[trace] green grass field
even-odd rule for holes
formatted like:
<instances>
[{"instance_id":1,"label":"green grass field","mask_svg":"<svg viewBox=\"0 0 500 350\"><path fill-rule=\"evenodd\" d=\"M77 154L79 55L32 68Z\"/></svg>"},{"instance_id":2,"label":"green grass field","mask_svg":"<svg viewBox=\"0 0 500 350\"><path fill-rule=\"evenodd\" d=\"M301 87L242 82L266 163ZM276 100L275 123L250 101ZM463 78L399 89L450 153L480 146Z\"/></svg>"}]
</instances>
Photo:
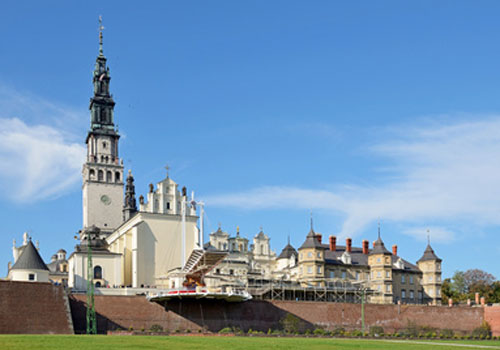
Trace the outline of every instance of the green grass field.
<instances>
[{"instance_id":1,"label":"green grass field","mask_svg":"<svg viewBox=\"0 0 500 350\"><path fill-rule=\"evenodd\" d=\"M461 349L500 349L500 341L447 341L399 341L315 338L278 338L256 337L228 337L206 336L96 336L74 335L63 336L55 335L0 335L0 350L42 349L56 350L61 349L67 350L104 349L108 350L141 349L196 349L237 350L292 349L303 350L326 349L400 349L407 350L438 349L442 350Z\"/></svg>"}]
</instances>

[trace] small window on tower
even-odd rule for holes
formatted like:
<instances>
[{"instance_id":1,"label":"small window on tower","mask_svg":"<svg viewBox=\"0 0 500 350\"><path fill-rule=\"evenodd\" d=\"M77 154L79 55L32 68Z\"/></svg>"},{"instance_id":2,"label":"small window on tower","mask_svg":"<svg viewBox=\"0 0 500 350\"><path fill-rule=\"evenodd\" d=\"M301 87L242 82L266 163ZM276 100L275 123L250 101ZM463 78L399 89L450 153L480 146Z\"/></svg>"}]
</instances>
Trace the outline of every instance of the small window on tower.
<instances>
[{"instance_id":1,"label":"small window on tower","mask_svg":"<svg viewBox=\"0 0 500 350\"><path fill-rule=\"evenodd\" d=\"M34 281L35 279L35 274L29 274L29 279L30 281Z\"/></svg>"},{"instance_id":2,"label":"small window on tower","mask_svg":"<svg viewBox=\"0 0 500 350\"><path fill-rule=\"evenodd\" d=\"M95 177L95 171L94 169L90 169L89 172L89 176L92 181Z\"/></svg>"},{"instance_id":3,"label":"small window on tower","mask_svg":"<svg viewBox=\"0 0 500 350\"><path fill-rule=\"evenodd\" d=\"M106 176L106 182L111 182L112 180L112 173L111 171L107 171Z\"/></svg>"},{"instance_id":4,"label":"small window on tower","mask_svg":"<svg viewBox=\"0 0 500 350\"><path fill-rule=\"evenodd\" d=\"M107 145L106 142L103 142L102 145L103 149L105 149Z\"/></svg>"},{"instance_id":5,"label":"small window on tower","mask_svg":"<svg viewBox=\"0 0 500 350\"><path fill-rule=\"evenodd\" d=\"M103 181L104 177L104 174L102 170L99 170L98 173L98 181Z\"/></svg>"},{"instance_id":6,"label":"small window on tower","mask_svg":"<svg viewBox=\"0 0 500 350\"><path fill-rule=\"evenodd\" d=\"M115 172L115 182L119 182L120 180L120 172Z\"/></svg>"}]
</instances>

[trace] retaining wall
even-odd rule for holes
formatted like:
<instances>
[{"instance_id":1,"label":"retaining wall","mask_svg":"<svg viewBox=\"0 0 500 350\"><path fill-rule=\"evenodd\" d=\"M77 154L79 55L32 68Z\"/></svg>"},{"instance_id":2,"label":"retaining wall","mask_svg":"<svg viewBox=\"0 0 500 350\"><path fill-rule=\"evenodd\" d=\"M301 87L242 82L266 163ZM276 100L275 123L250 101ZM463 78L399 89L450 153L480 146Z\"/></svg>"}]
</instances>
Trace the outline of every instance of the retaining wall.
<instances>
[{"instance_id":1,"label":"retaining wall","mask_svg":"<svg viewBox=\"0 0 500 350\"><path fill-rule=\"evenodd\" d=\"M95 296L95 305L98 318L98 332L103 333L109 330L134 328L135 330L148 329L154 324L158 324L168 331L185 330L197 331L201 329L216 331L228 326L241 328L246 331L249 329L266 331L280 328L280 321L289 313L299 317L302 328L314 328L320 326L332 331L335 327L342 327L348 330L361 329L361 304L324 303L320 302L268 301L253 300L242 303L229 303L222 301L201 300L191 301L187 300L171 302L164 305L148 302L143 296ZM365 304L365 323L367 328L373 325L381 325L386 332L393 332L408 326L409 322L417 325L434 327L440 329L448 328L460 332L469 332L480 325L484 319L485 309L478 307L460 307L401 305L385 305ZM71 304L75 331L85 331L85 295L71 295ZM491 313L491 317L498 321L500 315ZM494 321L489 322L496 325Z\"/></svg>"},{"instance_id":2,"label":"retaining wall","mask_svg":"<svg viewBox=\"0 0 500 350\"><path fill-rule=\"evenodd\" d=\"M61 286L56 286L50 283L28 282L0 281L0 333L23 334L73 334L73 329L72 320L69 311L68 299L64 290Z\"/></svg>"}]
</instances>

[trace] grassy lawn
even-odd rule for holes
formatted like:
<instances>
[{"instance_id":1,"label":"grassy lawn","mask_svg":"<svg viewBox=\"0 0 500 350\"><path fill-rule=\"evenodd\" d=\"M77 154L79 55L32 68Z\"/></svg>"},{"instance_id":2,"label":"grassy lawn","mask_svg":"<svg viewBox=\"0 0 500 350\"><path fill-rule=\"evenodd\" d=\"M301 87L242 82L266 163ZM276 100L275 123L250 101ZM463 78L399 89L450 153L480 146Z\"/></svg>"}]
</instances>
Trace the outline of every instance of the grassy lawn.
<instances>
[{"instance_id":1,"label":"grassy lawn","mask_svg":"<svg viewBox=\"0 0 500 350\"><path fill-rule=\"evenodd\" d=\"M500 341L477 342L471 341L459 341L447 342L443 341L429 342L423 341L418 343L406 342L395 342L379 340L334 339L322 338L272 338L258 337L172 336L98 336L72 335L64 336L54 335L0 335L0 350L36 349L65 350L104 349L108 350L121 349L197 349L238 350L290 349L304 350L325 349L409 349L435 349L448 350L482 348L500 349ZM466 344L470 347L459 347L442 343Z\"/></svg>"}]
</instances>

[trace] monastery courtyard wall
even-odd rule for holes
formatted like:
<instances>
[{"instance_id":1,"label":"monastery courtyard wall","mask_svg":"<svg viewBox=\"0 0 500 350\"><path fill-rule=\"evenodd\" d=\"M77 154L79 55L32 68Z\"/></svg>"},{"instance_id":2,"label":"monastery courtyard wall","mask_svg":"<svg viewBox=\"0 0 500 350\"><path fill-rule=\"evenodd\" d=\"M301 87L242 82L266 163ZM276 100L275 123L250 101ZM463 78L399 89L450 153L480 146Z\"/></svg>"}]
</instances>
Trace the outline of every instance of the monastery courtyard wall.
<instances>
[{"instance_id":1,"label":"monastery courtyard wall","mask_svg":"<svg viewBox=\"0 0 500 350\"><path fill-rule=\"evenodd\" d=\"M148 329L156 323L171 332L189 330L195 332L201 329L217 331L225 327L238 327L245 331L249 329L265 331L280 328L280 320L290 313L301 319L302 326L309 328L322 327L329 330L342 327L348 330L361 329L361 304L279 301L264 301L254 300L241 303L231 303L205 300L191 301L187 300L170 302L164 307L158 304L149 302L142 296L95 296L95 304L98 321L98 331L103 334L108 330L135 328L135 330ZM469 332L480 325L485 318L491 325L494 335L500 335L500 307L460 307L405 305L385 305L365 304L365 320L367 329L373 325L381 325L386 332L393 332L406 327L411 322L420 326L428 326L440 329L452 329L458 332ZM83 332L85 328L85 295L71 295L70 300L75 332Z\"/></svg>"}]
</instances>

